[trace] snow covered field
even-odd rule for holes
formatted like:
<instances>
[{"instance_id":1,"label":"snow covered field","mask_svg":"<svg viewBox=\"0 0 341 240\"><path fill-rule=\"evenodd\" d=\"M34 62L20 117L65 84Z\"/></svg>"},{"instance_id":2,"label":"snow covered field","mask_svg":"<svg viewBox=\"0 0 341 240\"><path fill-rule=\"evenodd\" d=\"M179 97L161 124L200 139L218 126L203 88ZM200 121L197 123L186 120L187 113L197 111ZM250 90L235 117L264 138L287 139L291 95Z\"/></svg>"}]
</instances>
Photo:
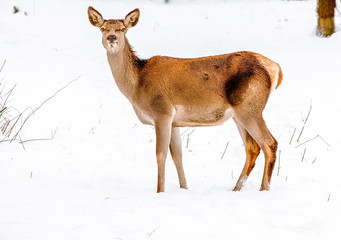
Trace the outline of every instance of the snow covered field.
<instances>
[{"instance_id":1,"label":"snow covered field","mask_svg":"<svg viewBox=\"0 0 341 240\"><path fill-rule=\"evenodd\" d=\"M164 240L185 239L340 239L341 211L340 169L341 131L340 95L341 85L341 19L337 11L335 20L337 31L331 38L322 39L315 36L316 16L316 1L283 1L277 0L235 1L174 1L166 6L163 1L55 0L0 0L0 68L5 59L6 63L0 75L1 85L8 89L17 84L9 104L22 111L28 107L35 108L72 80L77 79L51 99L30 118L21 135L22 140L49 138L54 135L52 140L31 141L24 144L1 142L0 175L0 240L35 239L119 239L123 240L152 239ZM264 162L262 154L242 192L232 192L245 161L244 146L232 120L220 127L182 129L183 138L184 164L189 190L179 189L176 171L169 157L166 168L166 193L156 194L156 179L155 138L153 128L140 124L129 103L115 86L101 42L101 33L88 22L87 9L89 4L100 11L105 18L121 18L138 6L142 12L137 26L129 30L128 39L141 58L148 58L154 55L164 55L180 57L195 57L247 50L261 53L280 64L284 74L283 84L270 97L264 116L269 128L279 142L280 160L276 163L270 192L259 192ZM311 111L303 132L297 141L311 106ZM13 5L21 10L13 15Z\"/></svg>"}]
</instances>

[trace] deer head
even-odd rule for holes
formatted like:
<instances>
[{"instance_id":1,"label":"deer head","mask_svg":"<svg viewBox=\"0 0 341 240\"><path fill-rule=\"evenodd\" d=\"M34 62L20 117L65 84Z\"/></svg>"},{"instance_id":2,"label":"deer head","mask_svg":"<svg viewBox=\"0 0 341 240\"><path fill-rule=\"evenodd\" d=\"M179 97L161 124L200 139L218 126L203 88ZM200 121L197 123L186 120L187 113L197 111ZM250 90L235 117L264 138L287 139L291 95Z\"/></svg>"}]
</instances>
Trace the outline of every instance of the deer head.
<instances>
[{"instance_id":1,"label":"deer head","mask_svg":"<svg viewBox=\"0 0 341 240\"><path fill-rule=\"evenodd\" d=\"M128 29L135 26L139 19L140 14L139 9L135 9L126 15L125 20L105 20L99 12L90 6L88 9L88 15L90 23L94 26L99 28L102 33L102 43L104 47L107 51L112 53L116 53L123 49L126 43L125 39L125 35Z\"/></svg>"}]
</instances>

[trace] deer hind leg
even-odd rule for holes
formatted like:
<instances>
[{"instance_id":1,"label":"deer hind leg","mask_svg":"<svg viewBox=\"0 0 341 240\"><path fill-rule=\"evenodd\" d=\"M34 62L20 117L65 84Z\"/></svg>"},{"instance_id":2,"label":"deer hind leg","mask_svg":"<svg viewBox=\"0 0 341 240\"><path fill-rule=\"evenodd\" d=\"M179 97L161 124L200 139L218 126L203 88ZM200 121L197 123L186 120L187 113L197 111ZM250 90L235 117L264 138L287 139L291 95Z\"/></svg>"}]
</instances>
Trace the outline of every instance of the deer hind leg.
<instances>
[{"instance_id":1,"label":"deer hind leg","mask_svg":"<svg viewBox=\"0 0 341 240\"><path fill-rule=\"evenodd\" d=\"M250 115L242 114L238 116L238 113L235 117L244 127L246 130L259 145L263 152L265 157L265 164L262 182L260 190L269 190L269 187L273 170L275 165L276 157L277 146L277 142L268 129L263 118L261 112L257 117L252 117Z\"/></svg>"},{"instance_id":2,"label":"deer hind leg","mask_svg":"<svg viewBox=\"0 0 341 240\"><path fill-rule=\"evenodd\" d=\"M240 191L255 165L255 162L260 152L260 148L258 144L257 143L245 129L241 123L239 123L234 117L234 120L238 128L240 134L244 143L246 155L246 161L243 169L237 182L235 187L234 187L233 191Z\"/></svg>"},{"instance_id":3,"label":"deer hind leg","mask_svg":"<svg viewBox=\"0 0 341 240\"><path fill-rule=\"evenodd\" d=\"M185 176L183 168L182 159L182 146L181 141L180 132L178 127L173 127L171 132L170 149L170 150L174 164L175 164L178 175L180 187L181 188L187 189L187 185Z\"/></svg>"},{"instance_id":4,"label":"deer hind leg","mask_svg":"<svg viewBox=\"0 0 341 240\"><path fill-rule=\"evenodd\" d=\"M156 154L158 170L157 192L160 193L160 192L164 192L165 188L165 163L167 156L168 150L169 144L170 146L171 130L171 120L166 118L167 119L162 119L155 122L154 127L155 127L156 139Z\"/></svg>"}]
</instances>

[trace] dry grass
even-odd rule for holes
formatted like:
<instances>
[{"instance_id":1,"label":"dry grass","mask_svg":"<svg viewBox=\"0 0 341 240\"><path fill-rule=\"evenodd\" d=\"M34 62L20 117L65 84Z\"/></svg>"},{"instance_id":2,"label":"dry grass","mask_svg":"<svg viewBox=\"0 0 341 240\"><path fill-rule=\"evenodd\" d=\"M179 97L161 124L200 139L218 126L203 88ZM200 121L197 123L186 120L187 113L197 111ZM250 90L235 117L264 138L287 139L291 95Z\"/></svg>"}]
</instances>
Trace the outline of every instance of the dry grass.
<instances>
[{"instance_id":1,"label":"dry grass","mask_svg":"<svg viewBox=\"0 0 341 240\"><path fill-rule=\"evenodd\" d=\"M9 101L10 103L11 96L15 89L16 85L6 91L6 86L0 82L0 129L1 137L0 142L17 141L22 145L27 142L31 141L44 140L52 140L55 134L53 134L51 138L44 138L24 140L21 139L20 134L28 120L44 105L53 98L60 92L67 87L73 82L78 80L82 76L78 76L78 77L71 81L63 87L56 91L52 96L48 98L44 101L37 107L33 109L32 108L28 108L21 112L12 106L9 106ZM2 65L0 69L0 75L7 61L5 60Z\"/></svg>"}]
</instances>

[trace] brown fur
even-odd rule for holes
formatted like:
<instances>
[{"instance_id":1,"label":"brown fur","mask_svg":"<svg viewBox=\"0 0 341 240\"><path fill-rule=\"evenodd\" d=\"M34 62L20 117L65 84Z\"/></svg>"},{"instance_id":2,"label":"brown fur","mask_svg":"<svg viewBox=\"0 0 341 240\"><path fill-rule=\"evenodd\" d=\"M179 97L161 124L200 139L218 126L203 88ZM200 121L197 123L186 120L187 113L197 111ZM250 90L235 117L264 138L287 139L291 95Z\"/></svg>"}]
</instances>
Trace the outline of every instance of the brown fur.
<instances>
[{"instance_id":1,"label":"brown fur","mask_svg":"<svg viewBox=\"0 0 341 240\"><path fill-rule=\"evenodd\" d=\"M178 127L211 126L222 124L231 117L234 119L244 142L246 153L246 163L234 190L240 190L244 182L251 172L261 148L265 156L265 166L261 190L268 190L276 158L277 142L268 130L262 117L262 113L271 92L281 84L283 75L278 64L259 54L251 52L240 52L221 55L189 59L156 56L146 60L142 60L137 57L131 47L125 35L126 31L137 24L140 12L136 9L129 13L124 20L104 20L98 12L90 7L88 11L90 23L101 29L103 35L102 43L106 50L108 59L116 84L123 94L128 98L141 122L154 126L156 135L156 152L158 167L158 192L164 191L165 165L166 156L169 148L178 172L180 187L186 188L187 186L182 164L181 140ZM108 36L116 41L108 41Z\"/></svg>"}]
</instances>

